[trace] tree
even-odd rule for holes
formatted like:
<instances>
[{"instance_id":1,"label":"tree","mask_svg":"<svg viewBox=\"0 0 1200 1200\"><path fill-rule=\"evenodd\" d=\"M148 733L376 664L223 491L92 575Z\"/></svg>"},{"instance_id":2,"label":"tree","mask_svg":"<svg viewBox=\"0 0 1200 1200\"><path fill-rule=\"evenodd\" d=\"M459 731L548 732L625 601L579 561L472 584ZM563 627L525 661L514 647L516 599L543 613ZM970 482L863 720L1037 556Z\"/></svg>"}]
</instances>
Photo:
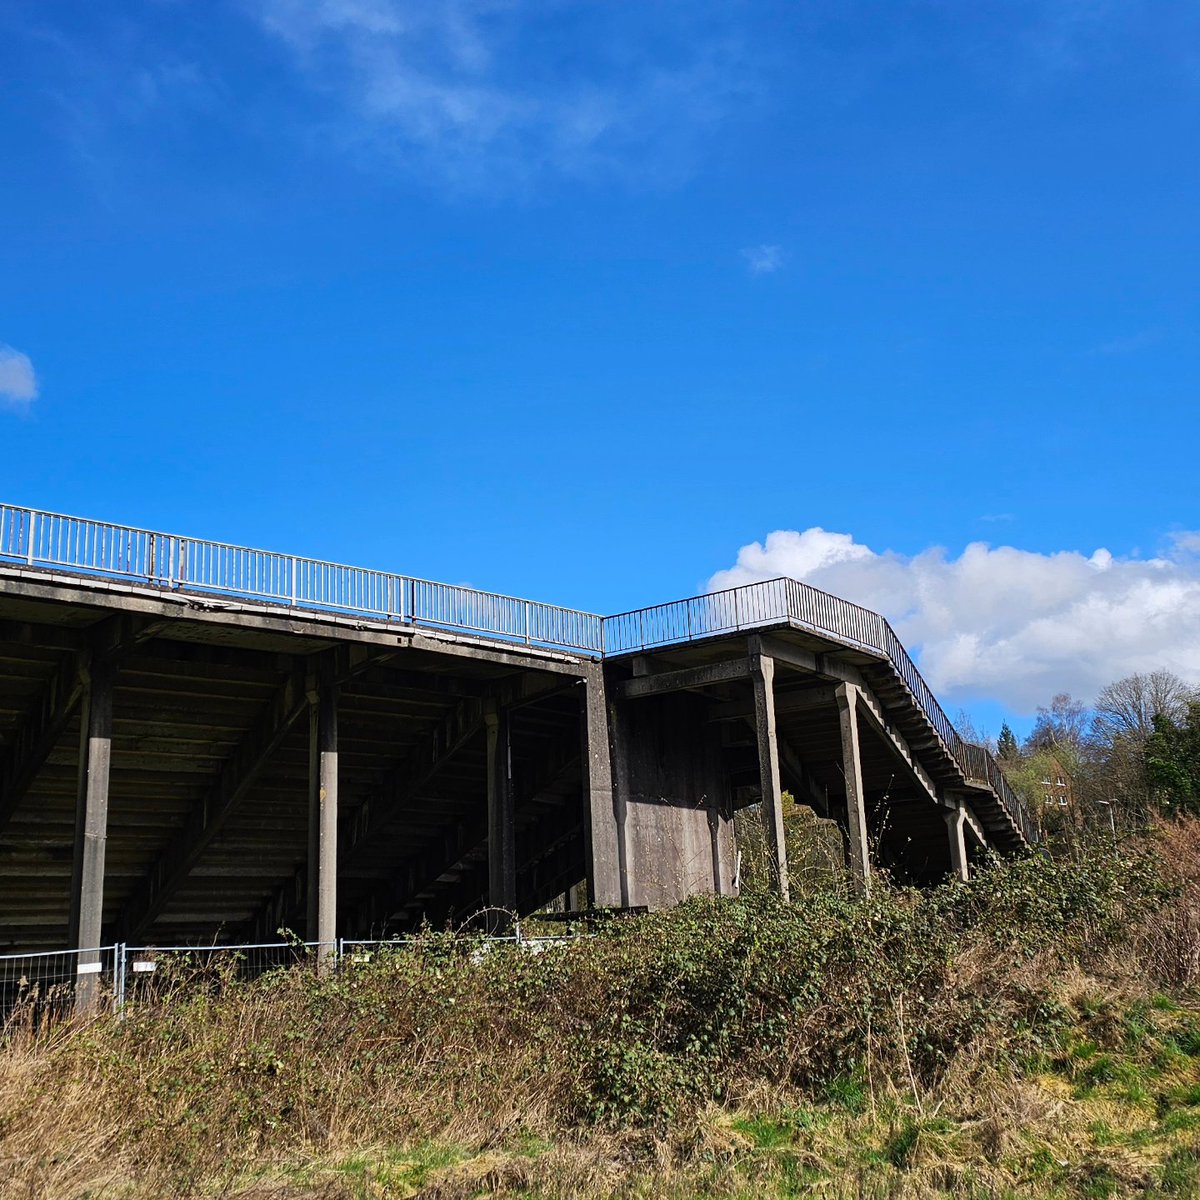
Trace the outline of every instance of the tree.
<instances>
[{"instance_id":1,"label":"tree","mask_svg":"<svg viewBox=\"0 0 1200 1200\"><path fill-rule=\"evenodd\" d=\"M1039 706L1037 719L1025 745L1026 752L1053 751L1061 755L1069 754L1071 761L1063 764L1071 768L1081 758L1084 750L1088 723L1088 711L1085 705L1071 697L1067 692L1055 695L1049 707Z\"/></svg>"},{"instance_id":2,"label":"tree","mask_svg":"<svg viewBox=\"0 0 1200 1200\"><path fill-rule=\"evenodd\" d=\"M1141 748L1154 731L1154 717L1164 716L1177 724L1185 719L1189 703L1199 698L1196 692L1169 670L1160 669L1144 674L1136 673L1110 684L1101 691L1094 705L1092 737L1104 746L1111 746L1126 740Z\"/></svg>"},{"instance_id":3,"label":"tree","mask_svg":"<svg viewBox=\"0 0 1200 1200\"><path fill-rule=\"evenodd\" d=\"M1017 741L1010 727L1006 721L1001 728L997 744L997 757L1005 763L1015 762L1019 757L1020 753Z\"/></svg>"},{"instance_id":4,"label":"tree","mask_svg":"<svg viewBox=\"0 0 1200 1200\"><path fill-rule=\"evenodd\" d=\"M1153 717L1153 731L1146 740L1144 762L1146 780L1155 798L1162 807L1170 810L1200 815L1200 700L1193 700L1179 723L1162 713Z\"/></svg>"},{"instance_id":5,"label":"tree","mask_svg":"<svg viewBox=\"0 0 1200 1200\"><path fill-rule=\"evenodd\" d=\"M1118 803L1127 821L1139 822L1154 805L1153 787L1146 768L1147 744L1156 730L1156 719L1165 720L1164 729L1182 726L1186 721L1189 702L1198 698L1195 692L1170 671L1160 669L1146 674L1136 673L1106 686L1097 697L1089 738L1089 756L1097 781L1107 792L1107 798Z\"/></svg>"}]
</instances>

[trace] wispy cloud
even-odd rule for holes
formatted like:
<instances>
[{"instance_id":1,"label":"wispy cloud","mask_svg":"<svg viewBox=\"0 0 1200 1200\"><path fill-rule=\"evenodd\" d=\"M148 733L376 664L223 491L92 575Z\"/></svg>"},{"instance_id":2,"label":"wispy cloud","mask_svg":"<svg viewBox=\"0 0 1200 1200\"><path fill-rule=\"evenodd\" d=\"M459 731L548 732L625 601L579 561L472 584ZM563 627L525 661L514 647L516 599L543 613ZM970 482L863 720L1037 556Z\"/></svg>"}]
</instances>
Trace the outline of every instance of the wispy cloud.
<instances>
[{"instance_id":1,"label":"wispy cloud","mask_svg":"<svg viewBox=\"0 0 1200 1200\"><path fill-rule=\"evenodd\" d=\"M586 31L573 24L567 32L562 7L515 0L458 0L443 4L417 5L396 0L246 0L262 27L285 48L305 84L331 101L329 131L349 149L368 149L434 182L472 188L526 188L551 175L578 177L619 174L648 182L685 170L703 135L742 91L740 49L732 27L687 21L683 6L596 7Z\"/></svg>"},{"instance_id":2,"label":"wispy cloud","mask_svg":"<svg viewBox=\"0 0 1200 1200\"><path fill-rule=\"evenodd\" d=\"M0 343L0 406L26 411L38 395L39 389L33 365L29 357L9 346Z\"/></svg>"},{"instance_id":3,"label":"wispy cloud","mask_svg":"<svg viewBox=\"0 0 1200 1200\"><path fill-rule=\"evenodd\" d=\"M774 273L781 269L785 261L785 256L781 246L774 244L761 244L742 249L742 255L750 272L755 275L770 274Z\"/></svg>"},{"instance_id":4,"label":"wispy cloud","mask_svg":"<svg viewBox=\"0 0 1200 1200\"><path fill-rule=\"evenodd\" d=\"M1200 533L1185 531L1173 534L1163 555L1150 559L1119 558L1102 548L1089 555L1069 550L1046 554L978 542L969 545L956 557L935 546L912 556L872 550L849 535L816 528L774 531L762 542L741 547L734 566L713 576L709 584L716 589L781 575L794 577L885 614L905 644L917 653L921 669L935 690L949 700L992 697L1025 714L1058 692L1067 690L1089 701L1107 683L1131 673L1166 667L1193 683L1200 682Z\"/></svg>"},{"instance_id":5,"label":"wispy cloud","mask_svg":"<svg viewBox=\"0 0 1200 1200\"><path fill-rule=\"evenodd\" d=\"M1130 335L1117 337L1093 347L1090 353L1094 355L1107 356L1132 354L1154 345L1162 340L1161 331L1152 329L1143 331Z\"/></svg>"}]
</instances>

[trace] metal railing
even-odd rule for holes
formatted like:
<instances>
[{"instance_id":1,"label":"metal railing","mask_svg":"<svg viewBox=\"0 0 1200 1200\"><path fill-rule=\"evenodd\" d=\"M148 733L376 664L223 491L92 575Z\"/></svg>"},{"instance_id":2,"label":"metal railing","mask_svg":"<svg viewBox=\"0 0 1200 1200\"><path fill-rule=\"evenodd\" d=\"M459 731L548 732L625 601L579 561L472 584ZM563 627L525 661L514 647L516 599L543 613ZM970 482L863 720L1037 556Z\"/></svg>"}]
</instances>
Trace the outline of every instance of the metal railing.
<instances>
[{"instance_id":1,"label":"metal railing","mask_svg":"<svg viewBox=\"0 0 1200 1200\"><path fill-rule=\"evenodd\" d=\"M598 615L498 594L385 572L8 505L0 505L0 558L40 567L61 567L77 573L118 578L175 590L217 593L308 608L369 616L408 624L475 633L523 643L599 653L602 649L602 620Z\"/></svg>"},{"instance_id":2,"label":"metal railing","mask_svg":"<svg viewBox=\"0 0 1200 1200\"><path fill-rule=\"evenodd\" d=\"M61 567L80 574L114 577L176 590L215 593L483 635L522 643L610 656L784 623L801 627L888 659L967 778L986 782L994 789L1003 807L1030 845L1039 841L1036 827L989 752L962 740L883 616L793 579L779 578L606 617L489 592L412 577L8 505L0 505L0 557L35 567Z\"/></svg>"},{"instance_id":3,"label":"metal railing","mask_svg":"<svg viewBox=\"0 0 1200 1200\"><path fill-rule=\"evenodd\" d=\"M959 735L886 619L877 613L793 579L782 577L607 617L603 624L606 655L636 652L715 635L785 624L800 627L878 656L890 662L966 779L986 782L995 792L1002 806L1028 844L1037 845L1041 835L1022 801L1009 784L988 749L968 743Z\"/></svg>"}]
</instances>

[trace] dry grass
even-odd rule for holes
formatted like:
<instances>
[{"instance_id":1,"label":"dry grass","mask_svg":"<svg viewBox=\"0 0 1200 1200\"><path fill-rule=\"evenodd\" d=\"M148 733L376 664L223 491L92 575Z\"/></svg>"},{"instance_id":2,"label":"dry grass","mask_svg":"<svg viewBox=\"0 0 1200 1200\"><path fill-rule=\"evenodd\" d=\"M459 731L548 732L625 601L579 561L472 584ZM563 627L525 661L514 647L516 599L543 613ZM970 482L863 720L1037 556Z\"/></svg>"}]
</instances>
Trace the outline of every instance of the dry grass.
<instances>
[{"instance_id":1,"label":"dry grass","mask_svg":"<svg viewBox=\"0 0 1200 1200\"><path fill-rule=\"evenodd\" d=\"M977 884L925 897L886 893L866 903L841 896L782 909L765 900L701 901L544 956L502 951L474 957L443 936L330 979L294 970L249 985L193 978L119 1022L106 1018L39 1031L13 1026L0 1053L0 1196L146 1199L170 1196L273 1198L536 1196L541 1197L1068 1197L1200 1195L1200 1006L1195 1002L1200 823L1161 830L1154 841L1174 893L1164 897L1138 862L1100 863L1090 875L1041 862L1006 868Z\"/></svg>"}]
</instances>

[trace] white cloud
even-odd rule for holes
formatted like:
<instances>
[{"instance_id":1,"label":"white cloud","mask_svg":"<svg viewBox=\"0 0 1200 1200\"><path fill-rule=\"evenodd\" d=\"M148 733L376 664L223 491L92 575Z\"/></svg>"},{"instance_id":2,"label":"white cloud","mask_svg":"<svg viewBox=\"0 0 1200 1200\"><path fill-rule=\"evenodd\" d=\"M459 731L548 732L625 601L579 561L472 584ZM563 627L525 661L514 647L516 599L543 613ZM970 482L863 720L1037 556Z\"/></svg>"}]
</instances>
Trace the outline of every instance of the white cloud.
<instances>
[{"instance_id":1,"label":"white cloud","mask_svg":"<svg viewBox=\"0 0 1200 1200\"><path fill-rule=\"evenodd\" d=\"M28 356L4 344L0 344L0 405L26 410L38 395L38 385L32 362Z\"/></svg>"},{"instance_id":2,"label":"white cloud","mask_svg":"<svg viewBox=\"0 0 1200 1200\"><path fill-rule=\"evenodd\" d=\"M761 274L770 274L779 270L784 264L784 256L781 246L773 244L763 244L743 249L742 254L751 273L756 275Z\"/></svg>"},{"instance_id":3,"label":"white cloud","mask_svg":"<svg viewBox=\"0 0 1200 1200\"><path fill-rule=\"evenodd\" d=\"M524 187L548 174L583 176L621 172L643 181L677 172L739 90L738 40L731 30L688 20L684 6L599 8L585 31L575 28L564 46L563 7L516 0L460 0L424 5L397 0L243 0L267 32L286 47L306 83L327 96L342 113L325 127L346 145L381 152L423 177L471 188Z\"/></svg>"},{"instance_id":4,"label":"white cloud","mask_svg":"<svg viewBox=\"0 0 1200 1200\"><path fill-rule=\"evenodd\" d=\"M797 578L885 615L943 701L991 698L1025 714L1063 690L1090 701L1103 685L1133 672L1166 667L1191 682L1200 683L1200 533L1175 533L1162 557L1146 560L1115 557L1103 547L1089 556L1071 550L1045 554L972 542L957 558L934 546L910 557L889 551L878 553L848 535L814 527L803 531L779 530L739 551L736 565L711 577L712 590L783 575Z\"/></svg>"}]
</instances>

